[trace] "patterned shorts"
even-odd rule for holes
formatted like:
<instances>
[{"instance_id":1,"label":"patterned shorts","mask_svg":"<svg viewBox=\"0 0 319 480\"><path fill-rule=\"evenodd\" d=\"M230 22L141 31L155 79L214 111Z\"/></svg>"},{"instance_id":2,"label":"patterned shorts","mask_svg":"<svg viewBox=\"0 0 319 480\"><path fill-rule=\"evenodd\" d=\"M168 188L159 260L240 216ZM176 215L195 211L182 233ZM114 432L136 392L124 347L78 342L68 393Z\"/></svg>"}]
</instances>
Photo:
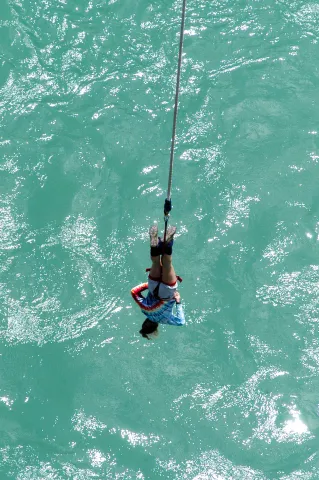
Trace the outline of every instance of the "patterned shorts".
<instances>
[{"instance_id":1,"label":"patterned shorts","mask_svg":"<svg viewBox=\"0 0 319 480\"><path fill-rule=\"evenodd\" d=\"M148 287L149 291L153 294L154 290L158 287L158 291L157 296L161 299L170 299L174 297L174 294L177 289L177 280L175 283L171 284L167 284L163 282L149 277L148 280Z\"/></svg>"}]
</instances>

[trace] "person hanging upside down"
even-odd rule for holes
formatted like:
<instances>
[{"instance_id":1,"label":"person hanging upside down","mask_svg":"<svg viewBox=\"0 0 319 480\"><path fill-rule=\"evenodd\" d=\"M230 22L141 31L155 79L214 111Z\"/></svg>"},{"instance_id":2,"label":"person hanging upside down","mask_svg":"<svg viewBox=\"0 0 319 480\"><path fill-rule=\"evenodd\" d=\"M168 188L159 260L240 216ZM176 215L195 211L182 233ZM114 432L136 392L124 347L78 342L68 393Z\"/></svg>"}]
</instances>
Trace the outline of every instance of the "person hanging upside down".
<instances>
[{"instance_id":1,"label":"person hanging upside down","mask_svg":"<svg viewBox=\"0 0 319 480\"><path fill-rule=\"evenodd\" d=\"M180 295L177 290L177 277L172 262L172 250L174 239L174 235L176 231L176 227L170 225L167 229L167 234L165 244L158 236L158 229L156 225L152 225L149 231L150 237L151 255L152 265L149 273L148 282L138 285L131 290L131 295L142 311L146 318L139 333L145 338L149 339L149 335L158 335L158 324L166 324L170 325L181 326L185 324L185 320ZM142 296L142 292L148 289L149 291L146 298ZM176 304L176 315L173 314L173 309Z\"/></svg>"}]
</instances>

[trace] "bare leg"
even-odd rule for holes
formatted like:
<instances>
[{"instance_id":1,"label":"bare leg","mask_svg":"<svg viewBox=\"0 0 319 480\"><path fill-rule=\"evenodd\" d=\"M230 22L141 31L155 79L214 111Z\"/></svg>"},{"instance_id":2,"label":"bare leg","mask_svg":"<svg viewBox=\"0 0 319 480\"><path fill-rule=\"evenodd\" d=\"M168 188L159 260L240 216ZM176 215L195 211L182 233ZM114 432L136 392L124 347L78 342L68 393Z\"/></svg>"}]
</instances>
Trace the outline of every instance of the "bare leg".
<instances>
[{"instance_id":1,"label":"bare leg","mask_svg":"<svg viewBox=\"0 0 319 480\"><path fill-rule=\"evenodd\" d=\"M166 254L162 255L162 280L164 283L171 284L175 283L177 281L176 274L174 268L172 264L172 255L169 255Z\"/></svg>"},{"instance_id":2,"label":"bare leg","mask_svg":"<svg viewBox=\"0 0 319 480\"><path fill-rule=\"evenodd\" d=\"M153 279L160 279L162 271L161 258L160 256L154 256L156 257L151 256L152 264L149 274Z\"/></svg>"}]
</instances>

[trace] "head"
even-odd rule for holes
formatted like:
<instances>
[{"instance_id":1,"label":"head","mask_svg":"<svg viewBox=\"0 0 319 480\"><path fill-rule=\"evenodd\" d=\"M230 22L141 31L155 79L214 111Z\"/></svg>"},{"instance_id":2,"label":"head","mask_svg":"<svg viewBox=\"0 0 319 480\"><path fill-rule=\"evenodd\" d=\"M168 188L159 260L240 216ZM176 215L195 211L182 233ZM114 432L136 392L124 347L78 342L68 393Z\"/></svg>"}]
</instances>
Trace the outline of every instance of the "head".
<instances>
[{"instance_id":1,"label":"head","mask_svg":"<svg viewBox=\"0 0 319 480\"><path fill-rule=\"evenodd\" d=\"M148 319L147 319L143 322L142 327L142 329L138 332L145 338L150 339L149 336L150 335L158 336L158 323L152 321Z\"/></svg>"}]
</instances>

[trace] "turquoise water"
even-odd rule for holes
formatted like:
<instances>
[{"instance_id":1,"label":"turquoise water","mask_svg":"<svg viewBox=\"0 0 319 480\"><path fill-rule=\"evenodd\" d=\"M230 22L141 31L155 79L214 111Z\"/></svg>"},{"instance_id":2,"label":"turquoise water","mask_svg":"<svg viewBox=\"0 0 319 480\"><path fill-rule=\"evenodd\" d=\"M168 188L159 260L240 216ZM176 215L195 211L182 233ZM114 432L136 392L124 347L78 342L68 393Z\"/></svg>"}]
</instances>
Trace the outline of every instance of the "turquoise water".
<instances>
[{"instance_id":1,"label":"turquoise water","mask_svg":"<svg viewBox=\"0 0 319 480\"><path fill-rule=\"evenodd\" d=\"M319 359L319 265L318 256L319 212L318 173L319 149L318 4L301 1L227 1L199 2L189 0L187 18L174 177L172 222L179 228L174 252L176 269L184 279L181 290L187 321L187 328L162 327L157 341L147 342L137 334L143 319L128 294L131 287L145 280L149 259L147 230L152 221L162 222L162 209L166 191L174 95L181 2L69 0L3 0L0 9L0 118L1 181L0 234L1 269L0 286L1 337L0 412L0 479L34 480L63 479L268 480L319 479L318 447Z\"/></svg>"}]
</instances>

